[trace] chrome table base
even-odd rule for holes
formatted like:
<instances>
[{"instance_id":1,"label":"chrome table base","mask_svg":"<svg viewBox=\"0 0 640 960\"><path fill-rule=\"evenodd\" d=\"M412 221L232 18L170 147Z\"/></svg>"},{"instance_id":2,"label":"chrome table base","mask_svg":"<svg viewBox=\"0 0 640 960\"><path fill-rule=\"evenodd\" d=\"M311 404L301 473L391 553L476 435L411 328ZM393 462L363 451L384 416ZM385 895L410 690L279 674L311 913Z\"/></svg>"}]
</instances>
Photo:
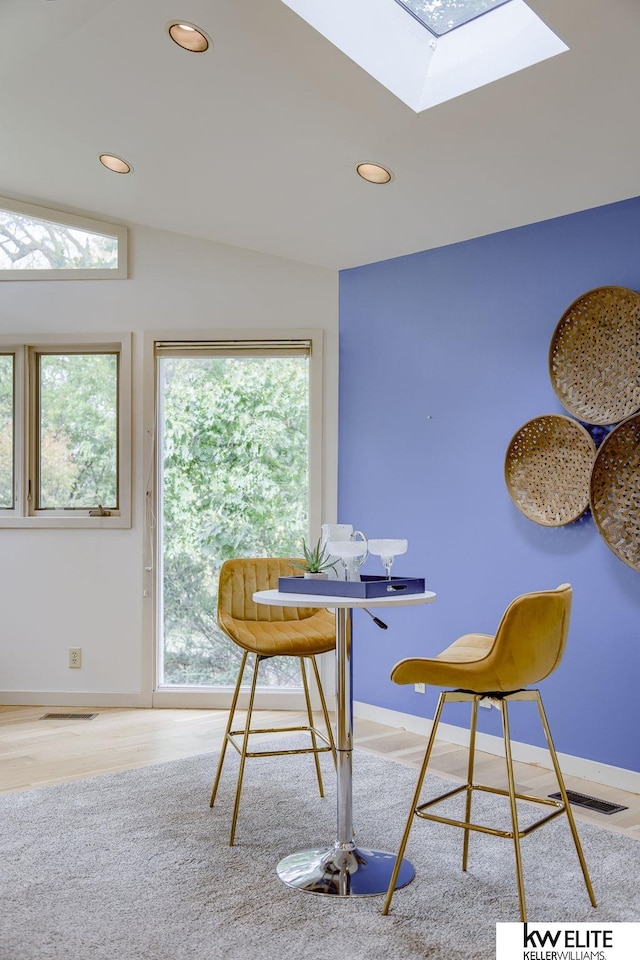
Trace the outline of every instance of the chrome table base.
<instances>
[{"instance_id":1,"label":"chrome table base","mask_svg":"<svg viewBox=\"0 0 640 960\"><path fill-rule=\"evenodd\" d=\"M297 852L282 859L277 866L277 874L285 884L305 892L342 897L367 896L386 894L396 860L396 854L355 847L343 849L336 843L333 847L325 847ZM395 886L396 890L410 883L414 876L414 868L406 858L401 864Z\"/></svg>"},{"instance_id":2,"label":"chrome table base","mask_svg":"<svg viewBox=\"0 0 640 960\"><path fill-rule=\"evenodd\" d=\"M352 791L353 715L352 679L352 607L380 607L431 602L436 594L429 591L418 595L395 595L383 598L352 598L323 596L323 603L336 611L336 777L337 795L336 840L332 846L303 850L289 855L280 861L276 873L286 885L304 892L341 897L380 895L386 893L395 870L397 855L355 846L352 817L353 796ZM281 593L277 590L255 592L255 602L283 606L317 606L317 595ZM393 888L400 888L410 883L414 876L414 869L410 862L402 859Z\"/></svg>"}]
</instances>

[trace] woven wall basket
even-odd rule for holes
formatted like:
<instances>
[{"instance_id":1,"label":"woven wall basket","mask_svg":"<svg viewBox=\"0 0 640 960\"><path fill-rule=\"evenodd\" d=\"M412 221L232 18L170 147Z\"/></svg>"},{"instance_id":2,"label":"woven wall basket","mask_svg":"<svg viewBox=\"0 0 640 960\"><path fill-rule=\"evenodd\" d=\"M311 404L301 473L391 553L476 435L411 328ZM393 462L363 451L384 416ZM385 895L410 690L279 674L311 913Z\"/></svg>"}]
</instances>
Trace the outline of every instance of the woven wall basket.
<instances>
[{"instance_id":1,"label":"woven wall basket","mask_svg":"<svg viewBox=\"0 0 640 960\"><path fill-rule=\"evenodd\" d=\"M549 349L549 370L552 386L559 400L567 410L581 421L596 425L616 424L640 409L640 294L624 287L600 287L583 294L566 311L555 329Z\"/></svg>"},{"instance_id":2,"label":"woven wall basket","mask_svg":"<svg viewBox=\"0 0 640 960\"><path fill-rule=\"evenodd\" d=\"M609 434L599 448L593 470L590 488L591 509L597 528L605 542L618 558L636 570L640 570L640 415L635 415L624 421Z\"/></svg>"},{"instance_id":3,"label":"woven wall basket","mask_svg":"<svg viewBox=\"0 0 640 960\"><path fill-rule=\"evenodd\" d=\"M528 421L514 435L507 450L505 461L505 480L510 495L515 505L528 519L545 526L561 526L569 523L581 516L589 505L589 484L596 451L595 443L584 427L568 417L560 415L544 415Z\"/></svg>"}]
</instances>

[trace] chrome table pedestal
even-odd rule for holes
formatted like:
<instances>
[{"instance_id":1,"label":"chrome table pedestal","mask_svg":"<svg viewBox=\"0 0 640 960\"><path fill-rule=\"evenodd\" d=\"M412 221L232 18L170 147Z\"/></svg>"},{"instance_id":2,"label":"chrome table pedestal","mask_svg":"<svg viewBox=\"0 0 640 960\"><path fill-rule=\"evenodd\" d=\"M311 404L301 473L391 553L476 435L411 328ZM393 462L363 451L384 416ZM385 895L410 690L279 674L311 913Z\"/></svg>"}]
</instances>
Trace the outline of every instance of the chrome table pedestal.
<instances>
[{"instance_id":1,"label":"chrome table pedestal","mask_svg":"<svg viewBox=\"0 0 640 960\"><path fill-rule=\"evenodd\" d=\"M387 892L397 854L359 848L352 842L346 851L337 842L333 848L328 847L291 854L280 861L277 867L278 876L287 885L311 893L344 897L380 895ZM396 890L408 884L414 878L414 868L407 859L403 859L395 886Z\"/></svg>"},{"instance_id":2,"label":"chrome table pedestal","mask_svg":"<svg viewBox=\"0 0 640 960\"><path fill-rule=\"evenodd\" d=\"M336 622L336 690L337 810L337 838L334 845L296 852L282 859L277 866L277 874L285 884L309 893L346 897L386 894L396 860L396 854L357 846L354 840L352 818L352 766L353 732L351 644L352 640L352 607L379 607L425 603L436 599L432 592L402 596L369 599L281 593L276 590L256 592L253 597L256 602L285 606L318 607L320 599L324 607L335 608ZM395 887L400 889L414 878L414 868L407 859L402 862Z\"/></svg>"}]
</instances>

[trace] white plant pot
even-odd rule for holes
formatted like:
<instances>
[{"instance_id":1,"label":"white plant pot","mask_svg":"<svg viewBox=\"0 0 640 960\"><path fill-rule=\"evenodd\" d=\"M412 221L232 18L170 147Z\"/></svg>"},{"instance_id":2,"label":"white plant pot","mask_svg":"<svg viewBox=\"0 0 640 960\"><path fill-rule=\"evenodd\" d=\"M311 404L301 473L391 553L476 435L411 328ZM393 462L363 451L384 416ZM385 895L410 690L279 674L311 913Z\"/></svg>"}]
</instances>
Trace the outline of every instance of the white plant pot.
<instances>
[{"instance_id":1,"label":"white plant pot","mask_svg":"<svg viewBox=\"0 0 640 960\"><path fill-rule=\"evenodd\" d=\"M303 574L305 579L324 580L328 580L328 574L324 572L307 572Z\"/></svg>"}]
</instances>

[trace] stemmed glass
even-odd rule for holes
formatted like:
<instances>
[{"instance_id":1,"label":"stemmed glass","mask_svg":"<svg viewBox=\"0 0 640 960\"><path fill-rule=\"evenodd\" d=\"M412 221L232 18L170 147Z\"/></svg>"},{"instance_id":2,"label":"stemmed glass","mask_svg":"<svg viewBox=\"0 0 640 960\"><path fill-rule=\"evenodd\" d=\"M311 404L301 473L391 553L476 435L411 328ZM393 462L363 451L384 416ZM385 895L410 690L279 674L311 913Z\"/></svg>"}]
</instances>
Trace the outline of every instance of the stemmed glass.
<instances>
[{"instance_id":1,"label":"stemmed glass","mask_svg":"<svg viewBox=\"0 0 640 960\"><path fill-rule=\"evenodd\" d=\"M408 543L407 539L370 539L368 542L369 553L380 557L386 572L387 579L391 579L391 568L393 564L395 556L403 554L407 551Z\"/></svg>"},{"instance_id":2,"label":"stemmed glass","mask_svg":"<svg viewBox=\"0 0 640 960\"><path fill-rule=\"evenodd\" d=\"M335 541L331 540L327 542L327 551L329 555L338 557L342 562L344 568L345 580L355 580L359 579L357 571L367 557L367 538L360 540L351 540Z\"/></svg>"}]
</instances>

